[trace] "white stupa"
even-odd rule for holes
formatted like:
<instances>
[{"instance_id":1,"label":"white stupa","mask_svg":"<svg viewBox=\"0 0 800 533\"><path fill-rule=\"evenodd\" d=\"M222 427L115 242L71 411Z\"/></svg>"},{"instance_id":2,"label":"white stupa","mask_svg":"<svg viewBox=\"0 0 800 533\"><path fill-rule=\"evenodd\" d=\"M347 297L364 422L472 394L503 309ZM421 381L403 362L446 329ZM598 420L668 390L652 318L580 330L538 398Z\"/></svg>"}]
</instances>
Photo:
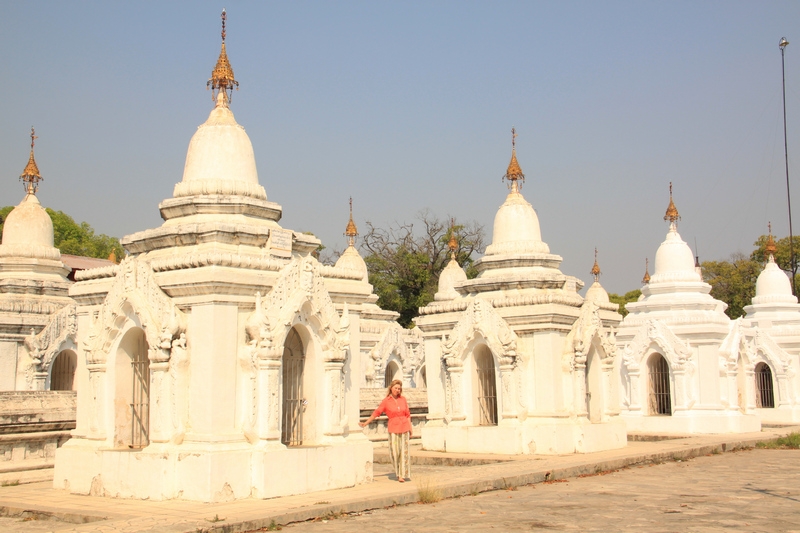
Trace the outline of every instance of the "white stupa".
<instances>
[{"instance_id":1,"label":"white stupa","mask_svg":"<svg viewBox=\"0 0 800 533\"><path fill-rule=\"evenodd\" d=\"M597 287L586 301L578 293L584 283L559 271L561 257L550 253L550 248L542 239L537 213L519 191L524 178L513 143L511 160L504 178L509 181L510 192L495 216L492 243L475 265L479 276L469 280L453 256L442 274L434 301L422 309L415 322L424 337L428 374L428 422L421 432L425 449L475 453L540 454L587 452L620 447L626 444L625 425L619 420L613 371L615 352L612 329L621 319L616 306L603 299Z\"/></svg>"},{"instance_id":2,"label":"white stupa","mask_svg":"<svg viewBox=\"0 0 800 533\"><path fill-rule=\"evenodd\" d=\"M397 314L375 312L375 299L363 263L350 256L337 266L324 266L311 255L320 243L314 236L280 227L281 206L270 201L259 182L251 142L229 108L233 89L238 87L226 53L223 10L223 44L209 83L216 106L191 138L182 179L159 207L164 224L126 237L121 242L130 255L117 267L87 270L69 292L78 303L79 386L77 427L57 455L53 484L74 493L155 500L182 499L211 502L248 498L266 498L356 485L372 480L372 446L359 427L359 385L363 382L362 331L382 331L373 323L382 318L384 331Z\"/></svg>"},{"instance_id":3,"label":"white stupa","mask_svg":"<svg viewBox=\"0 0 800 533\"><path fill-rule=\"evenodd\" d=\"M756 431L760 428L758 418L741 414L736 398L731 396L727 380L720 377L721 346L730 333L731 321L724 312L726 304L710 296L711 286L703 281L695 266L693 253L677 232L677 221L681 218L672 198L672 187L670 183L670 202L664 218L670 225L666 238L656 252L655 271L651 278L647 273L640 300L627 304L628 314L623 321L617 335L618 346L622 352L621 374L623 393L621 413L630 431L708 433Z\"/></svg>"},{"instance_id":4,"label":"white stupa","mask_svg":"<svg viewBox=\"0 0 800 533\"><path fill-rule=\"evenodd\" d=\"M765 249L767 260L764 268L757 278L755 295L752 299L752 304L744 308L746 315L741 322L742 340L738 346L741 357L741 369L743 376L741 383L743 408L755 413L764 421L774 423L800 423L800 329L800 307L797 297L793 295L789 277L778 267L774 257L777 250L771 231L771 226Z\"/></svg>"},{"instance_id":5,"label":"white stupa","mask_svg":"<svg viewBox=\"0 0 800 533\"><path fill-rule=\"evenodd\" d=\"M29 160L21 176L25 190L25 197L5 218L0 249L0 326L4 332L0 347L0 390L43 390L51 388L72 388L72 374L51 384L52 371L57 357L63 352L65 358L74 360L74 352L65 352L74 347L75 308L67 293L71 284L66 277L70 270L61 260L60 252L54 245L54 231L52 221L36 195L41 177L34 155L34 142L36 138L32 127Z\"/></svg>"}]
</instances>

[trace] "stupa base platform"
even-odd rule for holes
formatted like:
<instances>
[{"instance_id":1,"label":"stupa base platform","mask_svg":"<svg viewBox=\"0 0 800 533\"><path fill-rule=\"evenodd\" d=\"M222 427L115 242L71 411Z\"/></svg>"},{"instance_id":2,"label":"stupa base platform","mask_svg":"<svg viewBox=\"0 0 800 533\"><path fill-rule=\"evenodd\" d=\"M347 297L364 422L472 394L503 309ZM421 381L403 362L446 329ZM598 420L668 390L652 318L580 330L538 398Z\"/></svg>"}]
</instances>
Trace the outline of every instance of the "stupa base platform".
<instances>
[{"instance_id":1,"label":"stupa base platform","mask_svg":"<svg viewBox=\"0 0 800 533\"><path fill-rule=\"evenodd\" d=\"M373 444L366 439L321 446L265 448L245 443L214 443L153 444L141 450L122 450L102 448L96 440L72 439L58 450L54 478L54 487L78 494L122 498L161 500L179 499L206 502L222 502L245 498L270 498L347 487L372 481Z\"/></svg>"},{"instance_id":2,"label":"stupa base platform","mask_svg":"<svg viewBox=\"0 0 800 533\"><path fill-rule=\"evenodd\" d=\"M679 412L672 415L634 416L623 414L621 416L630 432L697 434L742 433L757 432L761 430L761 422L758 416L752 415L745 415L737 412L733 413L693 412Z\"/></svg>"},{"instance_id":3,"label":"stupa base platform","mask_svg":"<svg viewBox=\"0 0 800 533\"><path fill-rule=\"evenodd\" d=\"M586 421L577 422L573 419L554 419L528 418L524 423L516 425L498 426L466 426L450 425L444 426L426 425L422 430L422 443L425 450L459 453L500 454L505 455L587 453L626 447L627 437L625 424L620 419L602 423L593 423Z\"/></svg>"}]
</instances>

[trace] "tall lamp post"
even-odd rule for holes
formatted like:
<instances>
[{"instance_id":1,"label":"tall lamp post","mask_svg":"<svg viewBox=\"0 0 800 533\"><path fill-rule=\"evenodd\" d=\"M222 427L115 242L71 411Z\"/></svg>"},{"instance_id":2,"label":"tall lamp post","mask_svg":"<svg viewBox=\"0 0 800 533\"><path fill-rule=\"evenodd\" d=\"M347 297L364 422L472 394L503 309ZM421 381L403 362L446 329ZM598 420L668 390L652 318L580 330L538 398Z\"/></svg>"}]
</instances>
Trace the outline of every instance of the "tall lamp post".
<instances>
[{"instance_id":1,"label":"tall lamp post","mask_svg":"<svg viewBox=\"0 0 800 533\"><path fill-rule=\"evenodd\" d=\"M779 47L781 51L782 65L782 76L783 108L784 138L786 180L789 224L790 263L792 274L792 291L794 295L797 295L796 281L795 280L797 272L797 264L794 251L793 242L792 217L789 176L788 159L788 145L787 138L786 115L785 80L785 62L784 57L785 49L789 42L785 37L782 37L779 43Z\"/></svg>"}]
</instances>

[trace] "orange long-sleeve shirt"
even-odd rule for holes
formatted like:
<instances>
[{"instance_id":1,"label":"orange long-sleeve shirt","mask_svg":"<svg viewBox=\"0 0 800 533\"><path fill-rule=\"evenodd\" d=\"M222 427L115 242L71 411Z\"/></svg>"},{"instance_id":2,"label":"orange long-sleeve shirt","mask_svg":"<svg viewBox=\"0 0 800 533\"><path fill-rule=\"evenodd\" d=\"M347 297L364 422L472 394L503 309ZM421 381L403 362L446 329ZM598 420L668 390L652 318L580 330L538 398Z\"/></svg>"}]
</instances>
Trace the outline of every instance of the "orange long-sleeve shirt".
<instances>
[{"instance_id":1,"label":"orange long-sleeve shirt","mask_svg":"<svg viewBox=\"0 0 800 533\"><path fill-rule=\"evenodd\" d=\"M410 410L404 397L395 398L391 395L388 395L371 415L376 418L385 412L388 417L388 432L393 433L400 434L412 431L410 416Z\"/></svg>"}]
</instances>

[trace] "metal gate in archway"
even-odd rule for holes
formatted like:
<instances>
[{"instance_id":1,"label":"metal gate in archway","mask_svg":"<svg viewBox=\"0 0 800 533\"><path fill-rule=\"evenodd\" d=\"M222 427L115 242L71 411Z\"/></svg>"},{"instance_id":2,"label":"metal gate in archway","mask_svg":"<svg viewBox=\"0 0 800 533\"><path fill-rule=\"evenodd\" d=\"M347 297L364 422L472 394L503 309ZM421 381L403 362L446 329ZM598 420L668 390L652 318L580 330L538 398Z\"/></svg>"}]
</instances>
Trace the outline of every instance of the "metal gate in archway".
<instances>
[{"instance_id":1,"label":"metal gate in archway","mask_svg":"<svg viewBox=\"0 0 800 533\"><path fill-rule=\"evenodd\" d=\"M774 408L774 396L772 374L770 366L763 362L756 365L755 369L756 391L756 408Z\"/></svg>"},{"instance_id":2,"label":"metal gate in archway","mask_svg":"<svg viewBox=\"0 0 800 533\"><path fill-rule=\"evenodd\" d=\"M497 398L495 372L492 353L487 349L475 350L475 360L477 376L477 396L479 412L479 425L484 426L488 426L497 425Z\"/></svg>"},{"instance_id":3,"label":"metal gate in archway","mask_svg":"<svg viewBox=\"0 0 800 533\"><path fill-rule=\"evenodd\" d=\"M131 415L131 436L130 447L136 449L145 448L149 443L149 406L150 390L148 348L146 340L143 334L139 337L135 353L131 356L132 378Z\"/></svg>"},{"instance_id":4,"label":"metal gate in archway","mask_svg":"<svg viewBox=\"0 0 800 533\"><path fill-rule=\"evenodd\" d=\"M281 442L288 446L297 446L303 444L303 415L306 403L303 392L303 380L305 361L305 356L302 341L296 330L292 329L288 335L284 347L284 351L282 359L283 398Z\"/></svg>"},{"instance_id":5,"label":"metal gate in archway","mask_svg":"<svg viewBox=\"0 0 800 533\"><path fill-rule=\"evenodd\" d=\"M666 359L659 354L655 354L651 359L649 365L649 398L650 414L655 415L672 415L671 404L670 381L669 368Z\"/></svg>"}]
</instances>

